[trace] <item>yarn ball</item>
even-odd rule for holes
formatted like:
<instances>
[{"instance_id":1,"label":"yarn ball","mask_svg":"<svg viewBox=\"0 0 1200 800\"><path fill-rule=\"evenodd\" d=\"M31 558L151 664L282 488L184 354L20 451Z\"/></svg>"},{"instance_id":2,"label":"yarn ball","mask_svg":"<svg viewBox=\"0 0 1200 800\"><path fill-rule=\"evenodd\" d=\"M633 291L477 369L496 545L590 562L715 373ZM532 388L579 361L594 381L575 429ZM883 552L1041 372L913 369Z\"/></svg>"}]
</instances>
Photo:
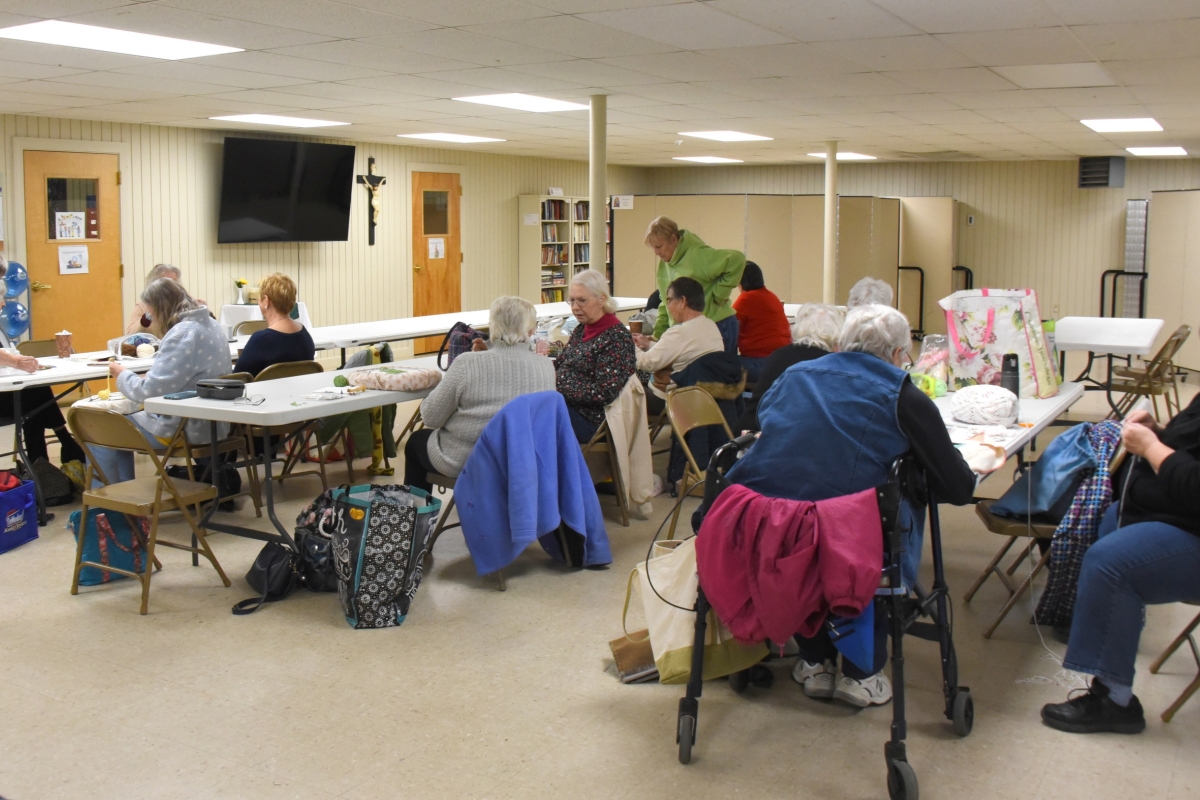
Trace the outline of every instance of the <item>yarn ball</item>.
<instances>
[{"instance_id":1,"label":"yarn ball","mask_svg":"<svg viewBox=\"0 0 1200 800\"><path fill-rule=\"evenodd\" d=\"M153 357L156 351L154 344L139 344L136 348L136 354L137 358L144 359Z\"/></svg>"},{"instance_id":2,"label":"yarn ball","mask_svg":"<svg viewBox=\"0 0 1200 800\"><path fill-rule=\"evenodd\" d=\"M956 420L969 424L1012 426L1017 420L1018 397L1010 391L997 386L987 385L975 385L962 388L955 392L951 404L952 414Z\"/></svg>"}]
</instances>

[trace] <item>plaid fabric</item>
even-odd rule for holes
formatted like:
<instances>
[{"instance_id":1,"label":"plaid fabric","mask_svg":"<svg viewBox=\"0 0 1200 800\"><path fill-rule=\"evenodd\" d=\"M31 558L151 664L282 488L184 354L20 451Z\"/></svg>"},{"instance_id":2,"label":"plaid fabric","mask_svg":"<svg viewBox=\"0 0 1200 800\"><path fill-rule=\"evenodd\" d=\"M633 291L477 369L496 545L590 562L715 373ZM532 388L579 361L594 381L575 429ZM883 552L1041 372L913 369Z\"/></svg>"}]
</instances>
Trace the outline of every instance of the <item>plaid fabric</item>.
<instances>
[{"instance_id":1,"label":"plaid fabric","mask_svg":"<svg viewBox=\"0 0 1200 800\"><path fill-rule=\"evenodd\" d=\"M1112 501L1113 492L1109 464L1120 443L1120 422L1106 421L1090 426L1087 434L1099 464L1092 474L1083 481L1076 493L1069 510L1054 533L1047 586L1038 605L1034 621L1039 624L1069 627L1072 619L1080 570L1087 550L1097 539L1099 523Z\"/></svg>"}]
</instances>

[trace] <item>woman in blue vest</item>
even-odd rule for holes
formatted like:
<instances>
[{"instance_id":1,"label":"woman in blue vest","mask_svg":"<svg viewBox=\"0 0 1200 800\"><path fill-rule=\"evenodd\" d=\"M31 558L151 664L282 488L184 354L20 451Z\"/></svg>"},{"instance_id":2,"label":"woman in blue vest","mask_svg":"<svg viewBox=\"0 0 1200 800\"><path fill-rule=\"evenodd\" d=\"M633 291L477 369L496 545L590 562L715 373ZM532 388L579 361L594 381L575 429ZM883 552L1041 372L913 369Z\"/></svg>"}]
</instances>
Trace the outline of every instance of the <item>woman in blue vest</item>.
<instances>
[{"instance_id":1,"label":"woman in blue vest","mask_svg":"<svg viewBox=\"0 0 1200 800\"><path fill-rule=\"evenodd\" d=\"M762 437L730 471L728 478L765 496L814 501L852 494L884 484L895 459L910 453L919 468L901 477L905 494L900 523L906 530L901 567L905 587L914 587L922 551L925 506L930 492L938 501L961 505L971 502L976 478L951 441L936 405L911 382L901 366L909 362L911 331L905 315L886 305L866 305L850 310L838 340L839 352L790 366L766 393L758 406ZM876 615L875 668L868 673L843 659L841 679L837 679L837 652L826 631L811 639L796 637L801 649L793 674L809 697L835 697L861 707L889 702L893 690L882 669L886 659L886 628L884 615Z\"/></svg>"}]
</instances>

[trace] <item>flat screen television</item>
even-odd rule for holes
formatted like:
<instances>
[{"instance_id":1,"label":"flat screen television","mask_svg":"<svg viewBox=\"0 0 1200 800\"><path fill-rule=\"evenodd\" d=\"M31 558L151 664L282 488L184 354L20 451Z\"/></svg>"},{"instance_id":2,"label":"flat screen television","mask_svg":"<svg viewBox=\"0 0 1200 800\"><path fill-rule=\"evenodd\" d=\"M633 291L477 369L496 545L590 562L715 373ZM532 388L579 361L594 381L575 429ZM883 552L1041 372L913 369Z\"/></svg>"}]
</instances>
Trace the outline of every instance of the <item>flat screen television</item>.
<instances>
[{"instance_id":1,"label":"flat screen television","mask_svg":"<svg viewBox=\"0 0 1200 800\"><path fill-rule=\"evenodd\" d=\"M226 137L224 147L218 238L219 243L287 241L345 241L348 237L355 154L355 146L295 141Z\"/></svg>"}]
</instances>

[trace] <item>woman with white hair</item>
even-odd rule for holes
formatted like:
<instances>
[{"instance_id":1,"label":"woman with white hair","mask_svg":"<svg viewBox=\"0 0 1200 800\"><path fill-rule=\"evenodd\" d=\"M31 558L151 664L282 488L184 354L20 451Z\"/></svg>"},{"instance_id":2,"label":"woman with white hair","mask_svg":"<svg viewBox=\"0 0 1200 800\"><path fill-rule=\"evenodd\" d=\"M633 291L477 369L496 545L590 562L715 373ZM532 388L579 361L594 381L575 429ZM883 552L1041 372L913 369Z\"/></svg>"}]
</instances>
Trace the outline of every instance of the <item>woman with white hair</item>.
<instances>
[{"instance_id":1,"label":"woman with white hair","mask_svg":"<svg viewBox=\"0 0 1200 800\"><path fill-rule=\"evenodd\" d=\"M783 373L794 364L819 358L837 350L839 337L843 322L843 314L836 306L809 302L800 306L791 328L792 343L777 349L766 358L752 396L738 425L740 430L759 430L757 411L760 401Z\"/></svg>"},{"instance_id":2,"label":"woman with white hair","mask_svg":"<svg viewBox=\"0 0 1200 800\"><path fill-rule=\"evenodd\" d=\"M466 352L458 356L435 389L423 400L420 408L424 427L411 435L405 447L405 484L428 491L432 489L426 475L431 472L451 477L458 475L486 425L503 406L520 395L555 390L555 371L551 360L536 353L530 344L537 322L534 306L520 297L500 296L491 304L489 321L490 349Z\"/></svg>"},{"instance_id":3,"label":"woman with white hair","mask_svg":"<svg viewBox=\"0 0 1200 800\"><path fill-rule=\"evenodd\" d=\"M847 307L852 308L865 305L876 304L891 306L893 301L894 293L892 286L884 281L870 277L864 277L851 288L848 296Z\"/></svg>"},{"instance_id":4,"label":"woman with white hair","mask_svg":"<svg viewBox=\"0 0 1200 800\"><path fill-rule=\"evenodd\" d=\"M905 587L914 588L922 550L924 510L931 493L937 502L961 505L971 502L975 484L974 474L951 442L936 405L910 381L902 366L908 363L911 332L907 319L898 310L882 305L867 305L850 310L838 340L838 351L788 368L758 405L762 436L728 473L728 479L769 497L814 501L854 494L886 483L894 460L911 454L914 468L901 477L905 493L899 525L905 531L901 567ZM886 661L886 614L878 613L876 619L875 664L866 671L843 659L840 680L837 676L837 651L825 630L810 640L797 636L801 651L792 675L809 697L836 697L859 707L887 703L891 698L891 684L881 671Z\"/></svg>"},{"instance_id":5,"label":"woman with white hair","mask_svg":"<svg viewBox=\"0 0 1200 800\"><path fill-rule=\"evenodd\" d=\"M615 302L610 298L606 277L598 271L589 269L576 274L569 288L568 299L573 315L579 324L572 331L567 345L556 360L557 388L566 402L576 437L582 444L589 441L605 417L605 406L615 400L636 370L636 349L632 335L615 315Z\"/></svg>"}]
</instances>

